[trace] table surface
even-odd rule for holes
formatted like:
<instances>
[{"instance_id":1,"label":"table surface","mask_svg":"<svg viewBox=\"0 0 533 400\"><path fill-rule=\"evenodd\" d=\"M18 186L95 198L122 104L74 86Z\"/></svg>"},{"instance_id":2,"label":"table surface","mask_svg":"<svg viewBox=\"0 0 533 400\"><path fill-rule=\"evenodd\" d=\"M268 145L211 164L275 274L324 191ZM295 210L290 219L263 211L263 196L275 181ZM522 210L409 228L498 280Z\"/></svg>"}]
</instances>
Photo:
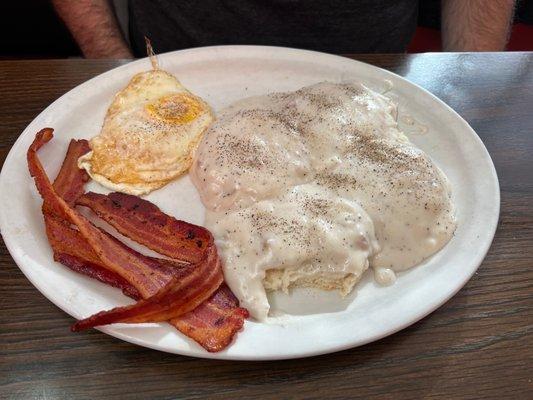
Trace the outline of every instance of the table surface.
<instances>
[{"instance_id":1,"label":"table surface","mask_svg":"<svg viewBox=\"0 0 533 400\"><path fill-rule=\"evenodd\" d=\"M436 53L415 55L358 55L353 58L391 70L426 88L446 102L468 121L484 142L496 166L501 186L501 212L499 226L490 251L476 274L459 293L439 309L403 331L371 344L337 353L305 359L269 362L239 362L196 359L158 352L123 342L94 330L81 334L70 333L71 318L43 297L29 282L14 263L2 240L0 247L0 397L13 399L128 398L298 398L447 399L530 398L533 391L533 344L531 332L533 319L533 53L501 53L467 54ZM55 99L87 79L126 62L113 60L99 61L73 59L69 60L0 61L0 161L2 165L12 145L27 124Z\"/></svg>"}]
</instances>

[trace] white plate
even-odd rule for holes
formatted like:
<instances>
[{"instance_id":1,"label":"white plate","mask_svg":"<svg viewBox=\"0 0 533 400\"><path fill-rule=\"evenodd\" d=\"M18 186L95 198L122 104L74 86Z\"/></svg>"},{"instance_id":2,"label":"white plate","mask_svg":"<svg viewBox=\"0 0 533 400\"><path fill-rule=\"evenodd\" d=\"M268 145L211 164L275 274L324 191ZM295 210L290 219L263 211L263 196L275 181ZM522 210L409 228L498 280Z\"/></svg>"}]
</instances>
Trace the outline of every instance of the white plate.
<instances>
[{"instance_id":1,"label":"white plate","mask_svg":"<svg viewBox=\"0 0 533 400\"><path fill-rule=\"evenodd\" d=\"M185 86L208 101L216 110L246 96L294 89L321 81L358 80L382 92L392 83L390 94L400 103L400 116L411 115L419 122L418 127L404 126L409 137L432 157L450 178L457 207L458 226L455 236L445 248L425 263L400 275L394 286L379 287L366 275L356 293L341 301L336 294L298 290L290 296L279 295L272 299L274 309L286 311L266 324L247 321L236 342L223 352L210 354L166 324L117 325L101 328L103 332L127 341L163 351L200 357L253 360L294 358L332 352L368 343L400 330L432 312L456 293L469 279L483 260L493 238L499 216L499 188L494 166L480 139L464 120L444 103L423 89L394 74L366 64L327 54L283 48L247 46L221 46L173 52L159 56L162 68L175 74ZM8 154L0 178L0 225L5 242L16 263L32 283L49 299L76 319L130 301L117 290L79 275L52 261L52 253L46 239L40 208L41 200L27 171L25 153L37 130L49 126L56 129L55 139L41 151L40 156L50 176L56 176L70 138L90 138L98 133L106 110L116 92L126 85L133 74L149 68L149 62L144 58L103 74L75 88L54 102L27 127ZM179 218L198 224L202 223L204 210L189 180L186 176L147 197L165 211ZM428 134L417 133L421 124L428 127ZM99 188L92 182L90 189Z\"/></svg>"}]
</instances>

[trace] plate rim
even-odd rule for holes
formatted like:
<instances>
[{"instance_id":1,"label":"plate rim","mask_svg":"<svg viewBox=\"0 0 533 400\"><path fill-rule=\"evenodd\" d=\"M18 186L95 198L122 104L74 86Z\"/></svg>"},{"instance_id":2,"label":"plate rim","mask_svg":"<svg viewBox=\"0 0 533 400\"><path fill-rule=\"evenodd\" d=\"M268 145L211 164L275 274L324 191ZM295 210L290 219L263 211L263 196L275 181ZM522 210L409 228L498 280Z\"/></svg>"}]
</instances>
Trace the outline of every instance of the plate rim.
<instances>
[{"instance_id":1,"label":"plate rim","mask_svg":"<svg viewBox=\"0 0 533 400\"><path fill-rule=\"evenodd\" d=\"M424 88L404 77L388 70L360 61L337 55L314 51L283 47L271 46L239 45L201 47L168 52L157 55L162 59L173 57L185 57L189 54L207 52L224 53L235 51L242 51L246 49L261 52L279 52L286 55L304 53L321 57L327 57L357 64L379 70L386 75L402 80L422 91L442 106L459 121L463 129L468 130L473 138L477 143L490 167L488 172L496 189L492 200L494 209L491 219L487 224L490 228L485 242L478 248L480 251L477 257L469 261L475 265L458 285L439 301L432 303L425 312L407 320L391 329L385 329L379 334L371 336L359 341L320 347L314 351L284 355L276 353L268 356L259 356L225 353L209 353L203 349L191 348L177 348L173 351L159 345L134 336L128 335L116 330L111 326L96 328L109 335L133 344L169 353L208 359L243 360L251 361L291 359L309 357L332 353L364 345L371 342L376 341L400 331L424 318L442 306L466 285L482 263L492 244L497 228L500 214L501 200L498 176L492 159L482 140L464 118L443 101ZM92 85L95 81L145 63L148 59L147 57L123 64L102 73L74 87L55 100L39 113L24 129L12 146L5 160L0 173L0 189L4 186L6 166L9 165L23 139L30 131L30 127L46 113L73 91L80 91ZM46 298L67 314L75 316L64 307L46 294L25 270L23 256L15 238L10 235L4 235L7 222L5 207L0 207L0 232L11 256L19 268L35 288Z\"/></svg>"}]
</instances>

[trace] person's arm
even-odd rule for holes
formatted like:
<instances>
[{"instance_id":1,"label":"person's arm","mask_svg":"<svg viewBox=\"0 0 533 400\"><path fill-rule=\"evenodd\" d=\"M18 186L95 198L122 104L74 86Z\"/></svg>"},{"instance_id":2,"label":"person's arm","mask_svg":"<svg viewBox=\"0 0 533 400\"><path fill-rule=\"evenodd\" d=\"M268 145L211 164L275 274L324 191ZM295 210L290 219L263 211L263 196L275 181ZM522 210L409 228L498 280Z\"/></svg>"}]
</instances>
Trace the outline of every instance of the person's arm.
<instances>
[{"instance_id":1,"label":"person's arm","mask_svg":"<svg viewBox=\"0 0 533 400\"><path fill-rule=\"evenodd\" d=\"M442 0L442 42L444 51L504 51L507 43L514 10L515 0Z\"/></svg>"},{"instance_id":2,"label":"person's arm","mask_svg":"<svg viewBox=\"0 0 533 400\"><path fill-rule=\"evenodd\" d=\"M131 58L132 54L123 37L120 30L115 16L107 0L52 0L53 4L59 16L63 20L78 44L83 54L87 58Z\"/></svg>"}]
</instances>

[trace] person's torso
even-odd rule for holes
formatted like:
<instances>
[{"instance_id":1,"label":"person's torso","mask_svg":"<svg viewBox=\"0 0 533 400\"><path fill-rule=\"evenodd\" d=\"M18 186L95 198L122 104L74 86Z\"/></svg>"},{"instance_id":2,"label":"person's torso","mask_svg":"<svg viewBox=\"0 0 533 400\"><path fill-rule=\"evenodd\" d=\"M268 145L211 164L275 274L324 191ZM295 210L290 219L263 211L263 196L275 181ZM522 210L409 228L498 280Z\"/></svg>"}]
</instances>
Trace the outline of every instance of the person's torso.
<instances>
[{"instance_id":1,"label":"person's torso","mask_svg":"<svg viewBox=\"0 0 533 400\"><path fill-rule=\"evenodd\" d=\"M275 45L308 49L340 54L345 53L400 52L404 51L416 27L418 0L225 0L199 0L195 1L167 0L129 0L130 38L136 56L146 55L144 36L151 39L155 52L164 52L179 49L212 45L237 44Z\"/></svg>"}]
</instances>

